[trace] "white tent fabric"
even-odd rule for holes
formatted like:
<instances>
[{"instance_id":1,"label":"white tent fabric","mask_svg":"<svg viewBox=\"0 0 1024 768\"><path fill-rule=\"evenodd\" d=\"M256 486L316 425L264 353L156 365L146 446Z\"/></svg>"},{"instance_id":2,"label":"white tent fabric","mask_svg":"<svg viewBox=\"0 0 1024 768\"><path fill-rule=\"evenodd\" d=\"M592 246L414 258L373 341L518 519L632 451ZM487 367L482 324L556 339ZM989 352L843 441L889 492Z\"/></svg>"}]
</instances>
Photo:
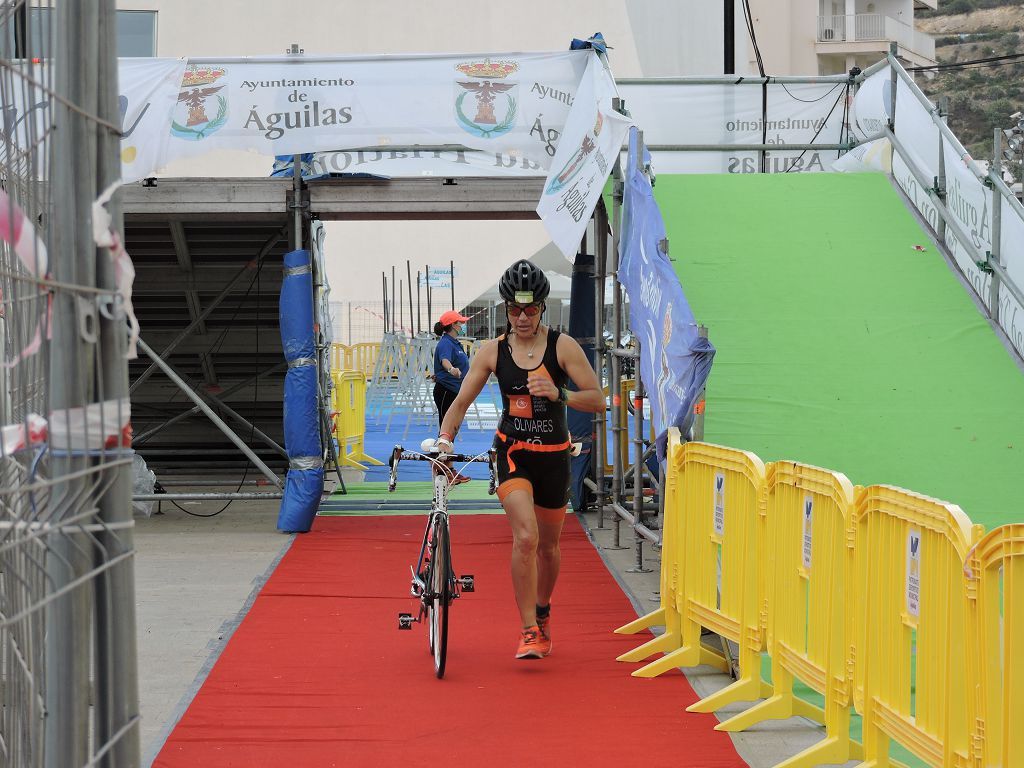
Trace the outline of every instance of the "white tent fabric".
<instances>
[{"instance_id":1,"label":"white tent fabric","mask_svg":"<svg viewBox=\"0 0 1024 768\"><path fill-rule=\"evenodd\" d=\"M551 286L551 291L549 295L549 299L568 302L571 297L571 277L545 270ZM497 282L492 287L478 296L472 303L480 303L492 301L498 302L502 300L498 292ZM610 277L606 279L605 290L605 304L610 305L612 301L612 293L613 281ZM539 265L536 258L530 260Z\"/></svg>"}]
</instances>

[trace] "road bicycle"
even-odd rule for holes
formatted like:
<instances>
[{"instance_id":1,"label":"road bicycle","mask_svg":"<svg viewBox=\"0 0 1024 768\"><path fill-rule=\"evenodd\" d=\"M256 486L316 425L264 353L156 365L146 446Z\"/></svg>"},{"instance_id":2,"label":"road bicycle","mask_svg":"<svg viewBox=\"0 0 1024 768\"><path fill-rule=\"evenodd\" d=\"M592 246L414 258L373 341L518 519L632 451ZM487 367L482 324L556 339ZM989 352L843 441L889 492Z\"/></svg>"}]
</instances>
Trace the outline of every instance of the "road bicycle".
<instances>
[{"instance_id":1,"label":"road bicycle","mask_svg":"<svg viewBox=\"0 0 1024 768\"><path fill-rule=\"evenodd\" d=\"M442 678L445 671L448 637L448 611L454 600L476 589L473 575L456 576L452 564L449 528L448 494L456 472L447 466L446 462L465 464L486 461L490 470L489 495L496 492L496 454L493 449L477 456L458 454L424 454L405 450L397 445L392 452L388 491L394 491L397 484L398 464L403 460L430 461L434 467L433 499L416 566L411 566L411 595L419 600L418 614L399 613L398 629L411 630L412 624L426 621L428 628L428 640L436 677Z\"/></svg>"}]
</instances>

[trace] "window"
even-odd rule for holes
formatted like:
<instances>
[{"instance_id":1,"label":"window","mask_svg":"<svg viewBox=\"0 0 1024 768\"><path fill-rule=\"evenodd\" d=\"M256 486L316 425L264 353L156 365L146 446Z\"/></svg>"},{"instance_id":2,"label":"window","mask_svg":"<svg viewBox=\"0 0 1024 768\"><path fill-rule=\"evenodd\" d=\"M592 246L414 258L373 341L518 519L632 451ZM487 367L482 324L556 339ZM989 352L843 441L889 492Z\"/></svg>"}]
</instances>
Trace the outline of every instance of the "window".
<instances>
[{"instance_id":1,"label":"window","mask_svg":"<svg viewBox=\"0 0 1024 768\"><path fill-rule=\"evenodd\" d=\"M29 56L37 58L49 58L52 37L57 30L50 25L56 21L49 8L30 8L23 4L15 12L0 20L4 57L19 59ZM117 15L117 56L122 57L150 57L156 55L156 11L124 11L118 10Z\"/></svg>"},{"instance_id":2,"label":"window","mask_svg":"<svg viewBox=\"0 0 1024 768\"><path fill-rule=\"evenodd\" d=\"M18 59L27 58L27 54L39 58L46 58L49 51L51 31L49 27L49 9L29 8L26 3L17 7L1 21L3 30L3 54L5 58Z\"/></svg>"},{"instance_id":3,"label":"window","mask_svg":"<svg viewBox=\"0 0 1024 768\"><path fill-rule=\"evenodd\" d=\"M157 13L153 11L126 11L118 10L117 15L117 53L119 57L151 57L156 55L156 25Z\"/></svg>"}]
</instances>

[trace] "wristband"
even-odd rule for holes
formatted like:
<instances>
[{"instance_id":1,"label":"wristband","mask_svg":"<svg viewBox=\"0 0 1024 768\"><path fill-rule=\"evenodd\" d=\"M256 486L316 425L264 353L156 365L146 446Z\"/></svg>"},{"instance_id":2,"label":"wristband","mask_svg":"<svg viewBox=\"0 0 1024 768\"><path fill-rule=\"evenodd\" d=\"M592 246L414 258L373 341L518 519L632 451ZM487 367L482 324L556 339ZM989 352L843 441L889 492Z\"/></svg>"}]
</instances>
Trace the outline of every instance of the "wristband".
<instances>
[{"instance_id":1,"label":"wristband","mask_svg":"<svg viewBox=\"0 0 1024 768\"><path fill-rule=\"evenodd\" d=\"M566 404L568 403L569 396L570 390L566 387L561 387L559 393L559 402Z\"/></svg>"}]
</instances>

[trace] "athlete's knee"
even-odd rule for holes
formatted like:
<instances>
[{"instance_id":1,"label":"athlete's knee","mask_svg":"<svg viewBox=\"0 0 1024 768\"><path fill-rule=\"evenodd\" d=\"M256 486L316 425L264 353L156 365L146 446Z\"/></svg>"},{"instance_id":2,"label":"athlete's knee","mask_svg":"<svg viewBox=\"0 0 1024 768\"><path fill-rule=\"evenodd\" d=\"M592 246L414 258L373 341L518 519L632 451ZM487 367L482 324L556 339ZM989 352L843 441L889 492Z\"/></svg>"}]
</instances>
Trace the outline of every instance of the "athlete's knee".
<instances>
[{"instance_id":1,"label":"athlete's knee","mask_svg":"<svg viewBox=\"0 0 1024 768\"><path fill-rule=\"evenodd\" d=\"M514 531L513 538L513 549L517 555L525 557L532 557L538 553L539 539L537 530L523 529L518 531Z\"/></svg>"},{"instance_id":2,"label":"athlete's knee","mask_svg":"<svg viewBox=\"0 0 1024 768\"><path fill-rule=\"evenodd\" d=\"M555 559L560 553L559 545L557 541L538 541L537 556L547 561Z\"/></svg>"}]
</instances>

